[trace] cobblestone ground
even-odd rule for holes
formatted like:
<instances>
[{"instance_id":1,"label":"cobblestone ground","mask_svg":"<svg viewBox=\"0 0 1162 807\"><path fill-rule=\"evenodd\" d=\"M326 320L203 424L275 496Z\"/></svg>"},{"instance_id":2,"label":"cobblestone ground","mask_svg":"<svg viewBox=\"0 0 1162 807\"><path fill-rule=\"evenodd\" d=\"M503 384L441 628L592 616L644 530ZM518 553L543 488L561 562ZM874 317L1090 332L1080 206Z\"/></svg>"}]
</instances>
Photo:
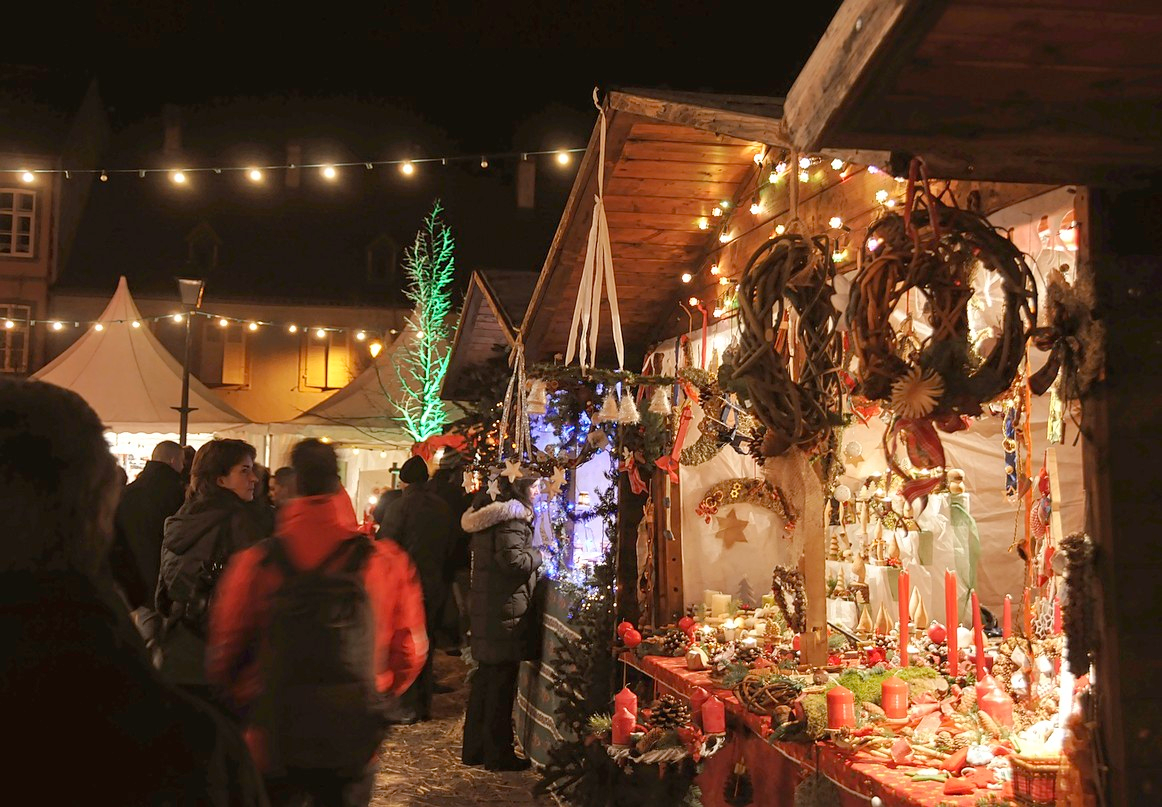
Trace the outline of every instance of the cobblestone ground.
<instances>
[{"instance_id":1,"label":"cobblestone ground","mask_svg":"<svg viewBox=\"0 0 1162 807\"><path fill-rule=\"evenodd\" d=\"M459 762L463 717L468 691L465 681L466 667L460 659L438 650L434 661L437 681L453 688L453 692L435 696L432 720L412 726L396 726L381 750L381 763L371 803L372 807L468 807L472 805L502 805L546 807L553 804L551 800L534 798L530 792L538 777L532 772L489 773L480 767L466 767Z\"/></svg>"}]
</instances>

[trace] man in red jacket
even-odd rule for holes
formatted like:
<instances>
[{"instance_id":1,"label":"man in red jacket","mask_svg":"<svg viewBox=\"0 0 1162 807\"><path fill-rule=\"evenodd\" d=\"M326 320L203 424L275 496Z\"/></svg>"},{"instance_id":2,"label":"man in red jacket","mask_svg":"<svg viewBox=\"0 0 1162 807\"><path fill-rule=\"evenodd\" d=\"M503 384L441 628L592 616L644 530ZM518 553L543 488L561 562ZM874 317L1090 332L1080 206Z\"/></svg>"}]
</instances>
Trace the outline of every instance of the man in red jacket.
<instances>
[{"instance_id":1,"label":"man in red jacket","mask_svg":"<svg viewBox=\"0 0 1162 807\"><path fill-rule=\"evenodd\" d=\"M275 596L286 580L285 570L271 560L271 544L265 541L234 556L223 575L212 607L209 630L208 673L211 681L222 687L244 715L259 701L266 683L261 660L268 657L266 645ZM424 664L429 649L421 589L417 571L405 552L392 542L368 542L366 560L361 564L363 585L373 613L375 686L380 694L395 698L413 683ZM304 440L291 451L299 495L279 510L275 539L284 558L294 570L310 572L324 565L331 570L335 553L359 531L351 501L339 482L337 459L332 447L315 440ZM312 794L318 804L368 805L374 778L374 764L354 774L315 766L273 769L268 751L275 738L268 737L258 720L249 720L246 735L256 762L266 775L271 804L292 803L304 794Z\"/></svg>"}]
</instances>

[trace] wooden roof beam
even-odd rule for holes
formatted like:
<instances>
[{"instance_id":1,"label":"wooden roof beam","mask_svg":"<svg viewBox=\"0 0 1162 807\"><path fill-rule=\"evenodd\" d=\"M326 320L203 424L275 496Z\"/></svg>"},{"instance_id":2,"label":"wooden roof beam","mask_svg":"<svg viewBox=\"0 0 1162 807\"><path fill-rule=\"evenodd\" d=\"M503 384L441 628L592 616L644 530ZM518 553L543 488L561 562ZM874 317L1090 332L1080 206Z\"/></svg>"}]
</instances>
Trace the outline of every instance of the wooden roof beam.
<instances>
[{"instance_id":1,"label":"wooden roof beam","mask_svg":"<svg viewBox=\"0 0 1162 807\"><path fill-rule=\"evenodd\" d=\"M609 91L607 102L609 109L633 113L641 117L694 128L758 143L786 147L790 145L781 117L783 107L781 99L761 96L732 96L633 89Z\"/></svg>"}]
</instances>

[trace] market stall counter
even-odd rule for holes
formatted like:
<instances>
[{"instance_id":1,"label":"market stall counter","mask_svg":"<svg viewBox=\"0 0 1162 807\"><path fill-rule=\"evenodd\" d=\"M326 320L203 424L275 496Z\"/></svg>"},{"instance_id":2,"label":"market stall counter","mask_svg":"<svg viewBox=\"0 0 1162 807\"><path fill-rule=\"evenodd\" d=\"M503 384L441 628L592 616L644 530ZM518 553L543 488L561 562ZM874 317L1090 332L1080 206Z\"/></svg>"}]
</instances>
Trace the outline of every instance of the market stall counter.
<instances>
[{"instance_id":1,"label":"market stall counter","mask_svg":"<svg viewBox=\"0 0 1162 807\"><path fill-rule=\"evenodd\" d=\"M915 765L891 766L859 754L848 754L830 742L803 743L771 740L771 719L746 711L731 690L722 690L706 671L688 671L685 659L659 656L638 656L630 651L620 655L621 661L652 679L660 690L668 690L689 699L699 687L707 690L725 703L732 730L731 746L707 762L698 780L704 805L711 807L728 805L724 791L728 779L739 760L744 761L753 785L755 807L793 807L795 787L816 767L839 788L842 807L864 807L876 796L885 807L916 807L942 804L970 807L989 795L1002 796L1002 790L983 786L987 775L978 780L966 778L966 784L981 783L971 794L955 795L946 793L942 782L913 779L922 767Z\"/></svg>"}]
</instances>

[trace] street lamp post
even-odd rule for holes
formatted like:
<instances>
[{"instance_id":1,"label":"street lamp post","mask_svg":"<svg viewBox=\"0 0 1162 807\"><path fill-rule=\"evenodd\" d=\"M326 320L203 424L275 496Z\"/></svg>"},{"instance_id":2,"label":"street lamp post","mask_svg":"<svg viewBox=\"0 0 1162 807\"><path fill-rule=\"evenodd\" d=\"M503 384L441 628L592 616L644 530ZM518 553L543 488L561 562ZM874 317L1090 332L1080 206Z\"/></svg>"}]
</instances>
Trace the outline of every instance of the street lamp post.
<instances>
[{"instance_id":1,"label":"street lamp post","mask_svg":"<svg viewBox=\"0 0 1162 807\"><path fill-rule=\"evenodd\" d=\"M200 307L205 284L203 279L183 278L176 278L185 315L185 345L183 361L183 371L181 405L175 408L180 414L180 431L179 444L184 447L187 443L189 414L194 408L189 407L190 356L192 337L192 313Z\"/></svg>"}]
</instances>

